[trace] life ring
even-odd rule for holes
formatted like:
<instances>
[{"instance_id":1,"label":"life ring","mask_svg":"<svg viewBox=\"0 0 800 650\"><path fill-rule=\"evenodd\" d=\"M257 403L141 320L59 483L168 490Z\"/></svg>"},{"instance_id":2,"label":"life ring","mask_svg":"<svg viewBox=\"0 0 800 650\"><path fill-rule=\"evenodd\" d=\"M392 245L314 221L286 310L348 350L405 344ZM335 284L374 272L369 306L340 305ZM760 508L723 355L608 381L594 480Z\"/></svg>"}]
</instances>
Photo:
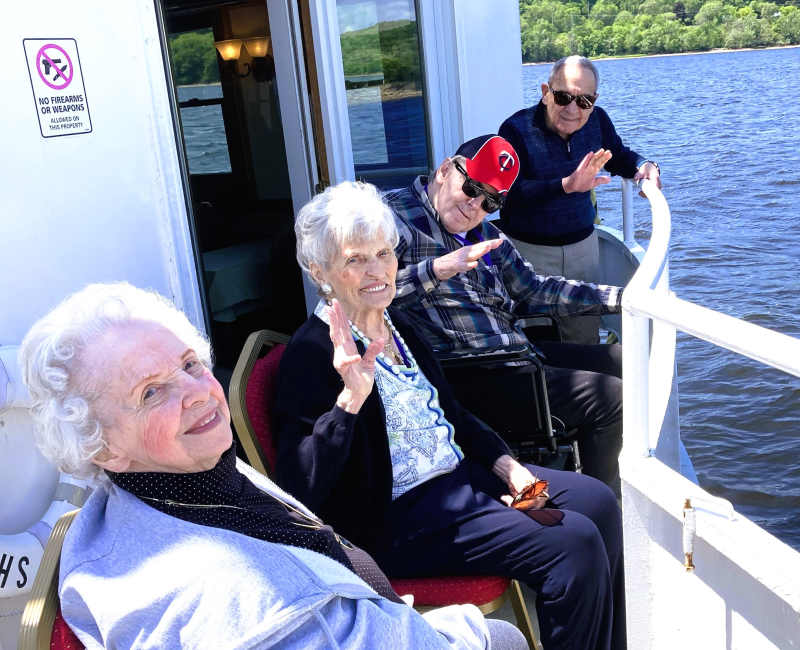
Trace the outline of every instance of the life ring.
<instances>
[{"instance_id":1,"label":"life ring","mask_svg":"<svg viewBox=\"0 0 800 650\"><path fill-rule=\"evenodd\" d=\"M44 548L48 540L52 527L62 514L82 506L91 491L86 482L61 472L52 502L40 520L23 532L11 535L0 535L0 598L7 598L26 594L32 588L33 580L41 562Z\"/></svg>"},{"instance_id":2,"label":"life ring","mask_svg":"<svg viewBox=\"0 0 800 650\"><path fill-rule=\"evenodd\" d=\"M40 520L23 532L8 534L0 534L0 599L8 599L25 594L30 591L53 525L61 515L82 505L90 492L87 482L62 472L58 476L50 503ZM21 379L21 370L17 362L19 346L0 346L0 431L3 435L3 444L1 448L5 463L21 463L22 467L33 471L34 482L42 478L42 488L47 491L55 479L56 469L50 469L46 481L35 472L46 465L46 461L32 462L27 454L34 448L31 438L32 424L25 411L31 407L31 399ZM33 507L40 508L46 504L46 495L41 500Z\"/></svg>"}]
</instances>

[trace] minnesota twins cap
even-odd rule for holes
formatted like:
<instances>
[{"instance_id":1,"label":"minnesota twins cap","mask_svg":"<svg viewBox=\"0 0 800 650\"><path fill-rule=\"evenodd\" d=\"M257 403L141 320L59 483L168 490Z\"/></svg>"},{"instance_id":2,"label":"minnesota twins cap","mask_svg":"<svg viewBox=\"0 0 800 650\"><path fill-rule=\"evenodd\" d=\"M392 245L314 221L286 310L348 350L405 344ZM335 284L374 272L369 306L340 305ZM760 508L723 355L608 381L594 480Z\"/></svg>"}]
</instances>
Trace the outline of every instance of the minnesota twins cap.
<instances>
[{"instance_id":1,"label":"minnesota twins cap","mask_svg":"<svg viewBox=\"0 0 800 650\"><path fill-rule=\"evenodd\" d=\"M502 137L492 134L488 134L471 139L460 146L454 155L460 155L466 158L466 170L469 177L477 181L491 186L501 194L506 193L514 183L519 173L519 165L517 153L511 144Z\"/></svg>"}]
</instances>

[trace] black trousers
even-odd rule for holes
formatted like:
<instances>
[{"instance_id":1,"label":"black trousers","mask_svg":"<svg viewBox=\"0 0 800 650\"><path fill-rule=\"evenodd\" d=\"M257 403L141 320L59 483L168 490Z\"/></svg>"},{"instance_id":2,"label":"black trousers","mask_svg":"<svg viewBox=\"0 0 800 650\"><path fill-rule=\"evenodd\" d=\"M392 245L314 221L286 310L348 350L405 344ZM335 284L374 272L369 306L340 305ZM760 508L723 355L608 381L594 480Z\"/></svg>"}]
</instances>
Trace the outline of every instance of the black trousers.
<instances>
[{"instance_id":1,"label":"black trousers","mask_svg":"<svg viewBox=\"0 0 800 650\"><path fill-rule=\"evenodd\" d=\"M587 345L538 341L536 345L543 354L550 412L564 423L568 436L578 439L584 473L607 483L619 496L619 481L618 458L622 444L622 404L621 345ZM483 381L479 371L471 367L447 371L460 403L499 431L508 430L517 432L519 441L530 430L531 385L517 374L505 376L501 373L493 372Z\"/></svg>"},{"instance_id":2,"label":"black trousers","mask_svg":"<svg viewBox=\"0 0 800 650\"><path fill-rule=\"evenodd\" d=\"M372 554L389 576L414 577L453 575L498 575L520 579L537 592L536 606L543 647L564 650L625 649L625 607L621 517L616 499L609 487L587 476L528 465L534 475L549 481L550 506L564 510L564 519L556 526L545 526L498 500L508 490L501 480L480 464L465 459L454 471L417 486L394 501L388 513L390 531L386 543Z\"/></svg>"}]
</instances>

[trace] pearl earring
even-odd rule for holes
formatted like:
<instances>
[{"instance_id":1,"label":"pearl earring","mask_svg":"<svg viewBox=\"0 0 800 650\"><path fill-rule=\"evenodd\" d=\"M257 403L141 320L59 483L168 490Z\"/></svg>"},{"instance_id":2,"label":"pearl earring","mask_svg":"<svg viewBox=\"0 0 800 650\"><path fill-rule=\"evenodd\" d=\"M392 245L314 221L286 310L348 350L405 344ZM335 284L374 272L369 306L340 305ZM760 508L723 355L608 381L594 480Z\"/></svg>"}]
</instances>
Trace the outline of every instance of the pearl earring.
<instances>
[{"instance_id":1,"label":"pearl earring","mask_svg":"<svg viewBox=\"0 0 800 650\"><path fill-rule=\"evenodd\" d=\"M328 295L332 293L332 287L330 284L326 283L322 283L320 288L323 293L323 294Z\"/></svg>"}]
</instances>

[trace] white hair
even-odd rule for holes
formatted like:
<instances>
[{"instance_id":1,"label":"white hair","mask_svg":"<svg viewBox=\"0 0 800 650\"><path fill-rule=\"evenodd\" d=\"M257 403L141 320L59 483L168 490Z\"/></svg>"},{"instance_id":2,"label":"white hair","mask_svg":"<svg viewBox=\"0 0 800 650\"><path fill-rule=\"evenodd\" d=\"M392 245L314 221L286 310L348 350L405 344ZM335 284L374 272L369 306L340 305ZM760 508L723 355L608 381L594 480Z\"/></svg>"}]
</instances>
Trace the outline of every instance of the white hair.
<instances>
[{"instance_id":1,"label":"white hair","mask_svg":"<svg viewBox=\"0 0 800 650\"><path fill-rule=\"evenodd\" d=\"M584 69L591 71L595 79L595 91L599 86L599 72L591 60L585 57L578 55L572 55L562 58L555 62L552 66L548 80L550 87L562 73L563 69L566 65L577 65Z\"/></svg>"},{"instance_id":2,"label":"white hair","mask_svg":"<svg viewBox=\"0 0 800 650\"><path fill-rule=\"evenodd\" d=\"M298 263L315 283L320 283L311 273L311 264L327 270L345 244L357 242L369 242L383 236L393 249L399 241L399 236L392 212L376 187L368 183L345 181L317 195L299 211L295 221Z\"/></svg>"},{"instance_id":3,"label":"white hair","mask_svg":"<svg viewBox=\"0 0 800 650\"><path fill-rule=\"evenodd\" d=\"M170 331L184 344L193 349L204 364L211 368L211 348L207 339L170 301L153 291L140 289L124 283L92 284L68 297L33 325L23 340L20 351L23 379L33 399L32 411L36 442L43 455L64 472L95 480L101 476L101 469L91 461L105 447L103 426L94 408L95 401L99 395L95 386L102 384L103 378L92 377L92 368L84 368L82 362L85 352L107 332L119 326L142 321L155 323Z\"/></svg>"}]
</instances>

